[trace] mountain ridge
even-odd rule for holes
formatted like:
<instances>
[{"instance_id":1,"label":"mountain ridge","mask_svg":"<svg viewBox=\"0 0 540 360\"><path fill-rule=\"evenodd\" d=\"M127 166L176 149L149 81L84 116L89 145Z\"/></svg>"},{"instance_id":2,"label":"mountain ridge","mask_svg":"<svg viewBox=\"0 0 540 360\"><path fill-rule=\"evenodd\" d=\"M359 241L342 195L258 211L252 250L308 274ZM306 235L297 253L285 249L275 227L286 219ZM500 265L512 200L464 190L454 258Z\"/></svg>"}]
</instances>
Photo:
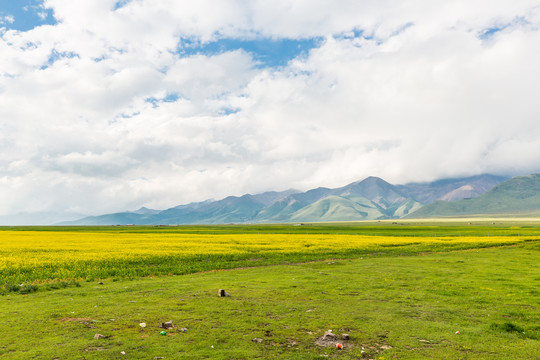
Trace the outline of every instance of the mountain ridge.
<instances>
[{"instance_id":1,"label":"mountain ridge","mask_svg":"<svg viewBox=\"0 0 540 360\"><path fill-rule=\"evenodd\" d=\"M78 220L60 223L63 225L121 225L130 224L153 225L202 224L301 222L372 220L398 218L409 216L427 206L423 201L442 198L451 201L485 193L493 186L501 183L504 178L485 174L466 178L445 179L429 183L414 183L402 185L393 185L380 178L372 176L335 189L320 187L302 192L293 189L279 192L271 191L253 195L231 196L216 201L209 200L176 206L165 210L156 210L143 207L135 211L131 211L87 217Z\"/></svg>"}]
</instances>

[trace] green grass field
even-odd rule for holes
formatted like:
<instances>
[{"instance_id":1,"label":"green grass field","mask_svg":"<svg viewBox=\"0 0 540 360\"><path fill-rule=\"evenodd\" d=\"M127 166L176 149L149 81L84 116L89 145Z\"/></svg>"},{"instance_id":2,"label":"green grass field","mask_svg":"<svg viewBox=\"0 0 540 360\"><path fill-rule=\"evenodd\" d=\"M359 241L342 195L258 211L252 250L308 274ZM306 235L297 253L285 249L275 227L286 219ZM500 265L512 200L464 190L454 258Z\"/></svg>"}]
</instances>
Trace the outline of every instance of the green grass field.
<instances>
[{"instance_id":1,"label":"green grass field","mask_svg":"<svg viewBox=\"0 0 540 360\"><path fill-rule=\"evenodd\" d=\"M398 222L303 225L181 227L3 228L0 233L11 235L15 229L23 234L42 232L50 242L60 232L68 233L67 240L51 251L23 252L40 269L25 286L36 285L23 292L20 285L5 281L0 303L0 359L317 359L323 357L343 359L540 359L540 224L533 221L477 219L473 222ZM138 239L129 234L145 237L180 234L194 240L214 235L231 236L236 256L220 257L207 249L193 258L186 258L183 248L171 245L166 250L176 249L175 256L155 257L152 274L134 272L112 276L46 277L57 273L37 260L65 254L64 267L69 271L69 261L80 256L71 240L74 233L100 238L104 233L121 240ZM139 262L93 260L93 267L106 265L103 275L113 268L148 265L142 253L132 252L125 256L143 256ZM343 349L316 344L329 328L336 334L348 333L351 339L341 341ZM265 242L275 234L278 239L302 239L300 250L282 240L271 246ZM264 234L255 257L245 246ZM1 248L0 256L7 258L9 252L26 250L12 244ZM356 237L380 242L346 247ZM161 336L161 322L173 320L174 327ZM178 264L183 275L168 275L172 264ZM232 297L217 297L218 288L227 290ZM326 239L340 245L339 249L322 245ZM11 270L4 268L0 276L7 278ZM106 339L93 339L97 333L105 335ZM186 260L191 266L181 268Z\"/></svg>"}]
</instances>

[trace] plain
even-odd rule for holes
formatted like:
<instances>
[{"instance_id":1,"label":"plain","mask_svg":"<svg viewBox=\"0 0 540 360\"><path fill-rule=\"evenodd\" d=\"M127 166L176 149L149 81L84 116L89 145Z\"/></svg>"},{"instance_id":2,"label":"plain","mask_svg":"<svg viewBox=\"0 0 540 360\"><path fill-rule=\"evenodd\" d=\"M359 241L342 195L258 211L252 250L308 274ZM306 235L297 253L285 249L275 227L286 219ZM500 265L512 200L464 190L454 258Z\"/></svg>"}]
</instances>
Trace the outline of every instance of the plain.
<instances>
[{"instance_id":1,"label":"plain","mask_svg":"<svg viewBox=\"0 0 540 360\"><path fill-rule=\"evenodd\" d=\"M435 358L442 359L540 359L540 268L540 227L533 221L482 219L475 221L269 225L264 226L52 228L11 228L0 231L3 294L0 298L0 357L10 359L186 358L239 359L265 358L312 359L319 357L397 359ZM339 336L343 333L351 335L340 350L319 340L329 328ZM161 336L161 323L172 319L174 327ZM217 289L229 291L232 297L217 297ZM25 278L24 283L16 283L13 275ZM93 339L96 333L105 335L106 339Z\"/></svg>"}]
</instances>

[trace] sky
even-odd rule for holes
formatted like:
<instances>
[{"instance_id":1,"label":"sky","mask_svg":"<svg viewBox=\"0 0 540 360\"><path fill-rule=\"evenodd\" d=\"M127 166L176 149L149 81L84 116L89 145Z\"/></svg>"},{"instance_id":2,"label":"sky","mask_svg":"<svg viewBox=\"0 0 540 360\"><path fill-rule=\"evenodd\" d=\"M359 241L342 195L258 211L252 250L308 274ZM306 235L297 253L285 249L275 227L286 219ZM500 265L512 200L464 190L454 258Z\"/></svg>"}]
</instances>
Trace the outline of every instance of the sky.
<instances>
[{"instance_id":1,"label":"sky","mask_svg":"<svg viewBox=\"0 0 540 360\"><path fill-rule=\"evenodd\" d=\"M165 0L0 0L0 217L15 223L29 214L49 214L48 220L147 208L162 209L195 201L274 190L337 187L375 175L395 184L421 182L486 173L509 176L540 172L540 0L438 0L287 0L211 0L187 1Z\"/></svg>"}]
</instances>

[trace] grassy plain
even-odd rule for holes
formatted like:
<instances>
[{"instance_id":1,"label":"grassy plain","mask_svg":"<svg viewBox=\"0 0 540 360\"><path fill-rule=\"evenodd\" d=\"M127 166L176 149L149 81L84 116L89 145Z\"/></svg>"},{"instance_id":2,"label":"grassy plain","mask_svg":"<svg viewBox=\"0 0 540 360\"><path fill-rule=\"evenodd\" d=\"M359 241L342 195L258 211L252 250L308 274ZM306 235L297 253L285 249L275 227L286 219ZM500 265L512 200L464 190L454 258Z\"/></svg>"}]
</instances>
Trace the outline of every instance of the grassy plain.
<instances>
[{"instance_id":1,"label":"grassy plain","mask_svg":"<svg viewBox=\"0 0 540 360\"><path fill-rule=\"evenodd\" d=\"M532 221L478 219L474 222L394 222L303 225L180 227L4 228L0 231L0 277L4 290L0 300L0 359L150 359L154 358L175 359L312 359L326 357L345 359L539 359L540 352L540 225ZM328 329L351 336L342 350L317 345L316 340ZM14 287L24 283L38 286L39 291L23 294ZM172 319L175 327L162 337L159 324ZM217 296L217 288L225 288L233 295L224 299ZM59 281L80 286L58 289ZM107 335L106 339L94 340L95 333ZM249 268L219 271L237 267Z\"/></svg>"}]
</instances>

